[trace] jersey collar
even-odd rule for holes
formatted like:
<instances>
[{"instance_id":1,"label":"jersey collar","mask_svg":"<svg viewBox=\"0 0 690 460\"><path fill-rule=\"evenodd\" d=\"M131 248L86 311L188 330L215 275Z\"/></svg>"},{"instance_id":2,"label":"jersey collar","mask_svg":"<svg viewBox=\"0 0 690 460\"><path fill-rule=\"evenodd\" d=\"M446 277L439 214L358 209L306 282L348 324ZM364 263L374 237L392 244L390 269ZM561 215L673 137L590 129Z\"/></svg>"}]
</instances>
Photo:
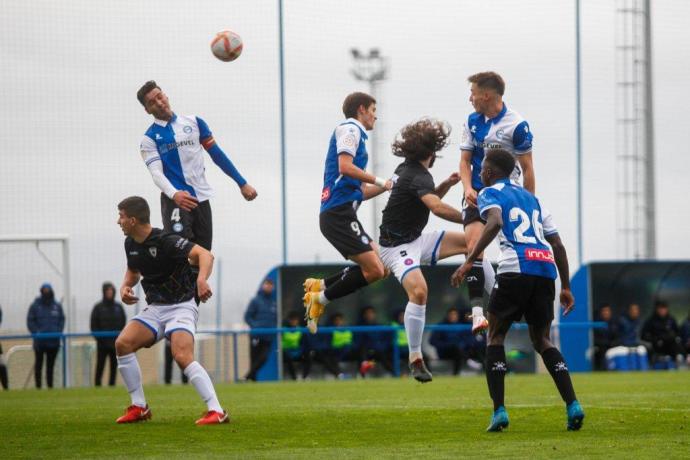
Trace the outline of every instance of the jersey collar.
<instances>
[{"instance_id":1,"label":"jersey collar","mask_svg":"<svg viewBox=\"0 0 690 460\"><path fill-rule=\"evenodd\" d=\"M507 178L500 179L496 181L495 181L494 185L497 184L502 183L507 185L512 183L509 177L505 177Z\"/></svg>"},{"instance_id":2,"label":"jersey collar","mask_svg":"<svg viewBox=\"0 0 690 460\"><path fill-rule=\"evenodd\" d=\"M499 114L494 117L495 118L489 118L485 117L485 122L488 123L490 122L493 123L500 121L507 111L507 106L503 102L503 107Z\"/></svg>"},{"instance_id":3,"label":"jersey collar","mask_svg":"<svg viewBox=\"0 0 690 460\"><path fill-rule=\"evenodd\" d=\"M174 112L169 122L164 120L159 120L161 119L154 118L154 123L160 126L165 127L170 123L173 123L177 118L177 116Z\"/></svg>"}]
</instances>

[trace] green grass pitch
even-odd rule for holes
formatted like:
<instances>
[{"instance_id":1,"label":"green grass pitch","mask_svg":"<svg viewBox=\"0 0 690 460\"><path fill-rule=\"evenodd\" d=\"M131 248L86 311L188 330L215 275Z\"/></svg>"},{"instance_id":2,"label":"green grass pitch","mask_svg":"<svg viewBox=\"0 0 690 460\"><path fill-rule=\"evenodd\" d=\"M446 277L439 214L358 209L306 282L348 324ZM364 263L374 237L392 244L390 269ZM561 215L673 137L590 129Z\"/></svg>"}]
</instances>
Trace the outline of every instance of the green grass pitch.
<instances>
[{"instance_id":1,"label":"green grass pitch","mask_svg":"<svg viewBox=\"0 0 690 460\"><path fill-rule=\"evenodd\" d=\"M129 401L125 388L13 391L0 393L0 435L3 458L107 458L111 457L194 458L455 458L690 458L690 372L641 373L575 374L573 378L578 397L587 414L581 432L566 432L564 407L548 375L509 375L506 380L506 402L512 424L504 433L484 433L492 410L483 377L440 377L425 386L408 379L231 385L218 385L219 400L231 411L232 423L220 426L196 427L192 422L205 409L191 386L146 386L146 394L154 416L150 422L117 426L114 421Z\"/></svg>"}]
</instances>

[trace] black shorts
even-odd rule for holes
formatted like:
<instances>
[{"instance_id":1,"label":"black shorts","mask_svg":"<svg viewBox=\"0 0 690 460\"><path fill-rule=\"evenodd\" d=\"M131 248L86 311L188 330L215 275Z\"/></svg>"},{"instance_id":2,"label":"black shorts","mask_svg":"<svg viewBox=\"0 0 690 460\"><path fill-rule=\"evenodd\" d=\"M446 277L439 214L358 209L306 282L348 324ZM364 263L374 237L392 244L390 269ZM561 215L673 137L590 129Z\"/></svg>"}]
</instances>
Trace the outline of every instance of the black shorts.
<instances>
[{"instance_id":1,"label":"black shorts","mask_svg":"<svg viewBox=\"0 0 690 460\"><path fill-rule=\"evenodd\" d=\"M463 226L467 226L472 223L478 221L484 223L480 216L478 207L474 206L470 206L463 197L462 206L463 204L462 213Z\"/></svg>"},{"instance_id":2,"label":"black shorts","mask_svg":"<svg viewBox=\"0 0 690 460\"><path fill-rule=\"evenodd\" d=\"M210 251L212 246L212 216L210 204L208 200L200 202L197 207L190 212L184 210L178 207L173 200L169 199L166 195L161 194L161 209L163 226L165 231L179 234L184 237Z\"/></svg>"},{"instance_id":3,"label":"black shorts","mask_svg":"<svg viewBox=\"0 0 690 460\"><path fill-rule=\"evenodd\" d=\"M358 221L355 209L351 203L345 203L345 204L329 209L321 213L319 217L321 232L324 236L341 254L346 259L352 256L367 252L373 250L371 244L372 240L364 230L362 224Z\"/></svg>"},{"instance_id":4,"label":"black shorts","mask_svg":"<svg viewBox=\"0 0 690 460\"><path fill-rule=\"evenodd\" d=\"M521 320L523 316L529 325L540 326L548 324L554 320L555 281L551 279L538 276L514 273L497 274L497 283L491 294L488 307L488 311L502 320L507 320L516 322Z\"/></svg>"}]
</instances>

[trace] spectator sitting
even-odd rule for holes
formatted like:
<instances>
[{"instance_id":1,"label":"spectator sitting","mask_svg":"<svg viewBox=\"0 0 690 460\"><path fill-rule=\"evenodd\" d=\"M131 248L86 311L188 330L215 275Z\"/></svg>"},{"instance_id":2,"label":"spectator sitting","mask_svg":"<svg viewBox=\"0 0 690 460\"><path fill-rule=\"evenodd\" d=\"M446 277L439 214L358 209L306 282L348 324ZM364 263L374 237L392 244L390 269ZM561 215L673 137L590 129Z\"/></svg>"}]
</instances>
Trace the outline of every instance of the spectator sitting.
<instances>
[{"instance_id":1,"label":"spectator sitting","mask_svg":"<svg viewBox=\"0 0 690 460\"><path fill-rule=\"evenodd\" d=\"M639 305L634 303L629 305L627 312L620 317L619 322L619 332L621 345L628 347L637 347L640 343L640 329L641 325Z\"/></svg>"},{"instance_id":2,"label":"spectator sitting","mask_svg":"<svg viewBox=\"0 0 690 460\"><path fill-rule=\"evenodd\" d=\"M61 304L55 300L54 292L50 283L44 283L40 288L40 294L30 306L27 317L27 327L32 334L41 333L60 333L64 330L65 318ZM34 370L35 386L40 389L42 385L42 372L44 355L46 359L46 380L48 388L53 388L54 365L60 346L60 338L45 338L41 339L34 339L33 344L35 355L35 366Z\"/></svg>"},{"instance_id":3,"label":"spectator sitting","mask_svg":"<svg viewBox=\"0 0 690 460\"><path fill-rule=\"evenodd\" d=\"M655 301L654 312L645 322L643 327L641 336L643 340L650 343L652 348L652 362L660 362L667 359L681 361L683 351L678 326L675 320L669 313L669 308L667 303L662 300Z\"/></svg>"},{"instance_id":4,"label":"spectator sitting","mask_svg":"<svg viewBox=\"0 0 690 460\"><path fill-rule=\"evenodd\" d=\"M594 349L594 370L607 370L606 355L606 350L620 345L619 328L619 323L613 319L611 305L605 304L599 308L597 315L597 320L607 324L605 329L593 329Z\"/></svg>"},{"instance_id":5,"label":"spectator sitting","mask_svg":"<svg viewBox=\"0 0 690 460\"><path fill-rule=\"evenodd\" d=\"M439 359L444 360L450 360L453 364L453 375L458 375L465 361L470 368L477 370L481 369L482 365L485 345L485 341L483 336L474 336L469 327L467 330L447 331L441 331L437 330L433 332L430 338L430 344L436 348ZM445 325L471 324L472 320L466 318L471 311L468 309L459 310L454 307L449 308L443 321L438 324Z\"/></svg>"},{"instance_id":6,"label":"spectator sitting","mask_svg":"<svg viewBox=\"0 0 690 460\"><path fill-rule=\"evenodd\" d=\"M115 286L111 283L107 282L102 285L102 300L93 307L90 319L90 327L92 332L103 331L121 331L124 327L126 323L126 314L121 304L115 301ZM96 337L97 349L97 360L95 376L95 386L101 386L104 370L106 358L109 358L110 370L108 384L113 387L116 381L117 365L115 346L115 336L110 337Z\"/></svg>"},{"instance_id":7,"label":"spectator sitting","mask_svg":"<svg viewBox=\"0 0 690 460\"><path fill-rule=\"evenodd\" d=\"M391 340L392 340L391 333L386 331L369 331L365 332L357 332L355 335L356 346L360 362L360 375L363 377L374 367L376 363L380 363L387 371L393 374L391 359L389 355ZM377 322L376 311L372 306L365 306L360 310L358 326L382 326Z\"/></svg>"},{"instance_id":8,"label":"spectator sitting","mask_svg":"<svg viewBox=\"0 0 690 460\"><path fill-rule=\"evenodd\" d=\"M277 307L274 292L274 282L267 277L263 282L257 294L250 303L245 313L244 319L251 329L260 328L275 328L277 325ZM256 381L258 372L268 359L269 354L273 340L274 334L255 334L251 334L250 353L250 369L245 378L247 380Z\"/></svg>"},{"instance_id":9,"label":"spectator sitting","mask_svg":"<svg viewBox=\"0 0 690 460\"><path fill-rule=\"evenodd\" d=\"M307 378L311 370L312 364L315 362L322 364L324 368L336 378L344 378L340 370L337 358L332 347L332 333L318 333L316 334L307 334L305 342L305 351L303 377Z\"/></svg>"},{"instance_id":10,"label":"spectator sitting","mask_svg":"<svg viewBox=\"0 0 690 460\"><path fill-rule=\"evenodd\" d=\"M359 361L353 352L353 340L354 336L352 330L340 330L338 331L334 331L331 335L331 351L335 359L338 364L345 361ZM329 318L327 325L335 327L345 327L345 320L343 314L335 311Z\"/></svg>"},{"instance_id":11,"label":"spectator sitting","mask_svg":"<svg viewBox=\"0 0 690 460\"><path fill-rule=\"evenodd\" d=\"M687 317L683 323L682 323L680 332L682 344L683 345L686 357L686 362L689 367L690 365L690 311Z\"/></svg>"},{"instance_id":12,"label":"spectator sitting","mask_svg":"<svg viewBox=\"0 0 690 460\"><path fill-rule=\"evenodd\" d=\"M296 330L283 332L281 338L282 346L283 362L286 370L293 380L297 380L295 365L298 362L302 362L303 358L303 342L304 336L303 332L298 329L302 327L302 315L298 312L294 310L289 312L283 326L285 328L291 328Z\"/></svg>"}]
</instances>

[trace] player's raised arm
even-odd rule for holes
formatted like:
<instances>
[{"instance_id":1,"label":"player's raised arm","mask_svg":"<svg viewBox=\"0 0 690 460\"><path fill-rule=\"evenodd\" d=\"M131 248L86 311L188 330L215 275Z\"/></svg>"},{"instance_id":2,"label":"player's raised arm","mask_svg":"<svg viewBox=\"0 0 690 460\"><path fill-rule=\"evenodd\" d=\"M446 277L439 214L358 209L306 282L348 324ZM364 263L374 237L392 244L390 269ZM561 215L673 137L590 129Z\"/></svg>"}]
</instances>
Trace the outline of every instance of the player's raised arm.
<instances>
[{"instance_id":1,"label":"player's raised arm","mask_svg":"<svg viewBox=\"0 0 690 460\"><path fill-rule=\"evenodd\" d=\"M348 153L340 153L338 156L338 165L340 174L360 181L364 183L374 185L379 189L377 194L368 197L370 198L391 189L393 185L393 182L376 176L361 169L354 164L354 157Z\"/></svg>"},{"instance_id":2,"label":"player's raised arm","mask_svg":"<svg viewBox=\"0 0 690 460\"><path fill-rule=\"evenodd\" d=\"M137 303L139 299L134 294L133 288L139 281L140 277L140 273L127 267L122 284L120 288L120 294L123 302L128 305L132 305Z\"/></svg>"},{"instance_id":3,"label":"player's raised arm","mask_svg":"<svg viewBox=\"0 0 690 460\"><path fill-rule=\"evenodd\" d=\"M207 281L211 274L213 265L214 257L212 253L197 244L191 250L188 255L191 264L199 267L199 271L197 279L197 293L202 302L206 302L211 297L212 293Z\"/></svg>"},{"instance_id":4,"label":"player's raised arm","mask_svg":"<svg viewBox=\"0 0 690 460\"><path fill-rule=\"evenodd\" d=\"M532 158L532 152L522 154L517 156L517 159L523 174L523 187L531 193L535 195L536 186L536 182L535 175Z\"/></svg>"},{"instance_id":5,"label":"player's raised arm","mask_svg":"<svg viewBox=\"0 0 690 460\"><path fill-rule=\"evenodd\" d=\"M223 172L234 180L240 188L241 193L248 202L257 197L257 192L252 186L247 183L246 179L242 176L233 163L216 142L207 124L201 118L196 117L200 133L199 138L202 146L209 154L213 161Z\"/></svg>"},{"instance_id":6,"label":"player's raised arm","mask_svg":"<svg viewBox=\"0 0 690 460\"><path fill-rule=\"evenodd\" d=\"M429 193L421 197L422 201L433 214L443 219L456 223L462 223L462 216L459 210L442 201L440 197L434 193Z\"/></svg>"}]
</instances>

